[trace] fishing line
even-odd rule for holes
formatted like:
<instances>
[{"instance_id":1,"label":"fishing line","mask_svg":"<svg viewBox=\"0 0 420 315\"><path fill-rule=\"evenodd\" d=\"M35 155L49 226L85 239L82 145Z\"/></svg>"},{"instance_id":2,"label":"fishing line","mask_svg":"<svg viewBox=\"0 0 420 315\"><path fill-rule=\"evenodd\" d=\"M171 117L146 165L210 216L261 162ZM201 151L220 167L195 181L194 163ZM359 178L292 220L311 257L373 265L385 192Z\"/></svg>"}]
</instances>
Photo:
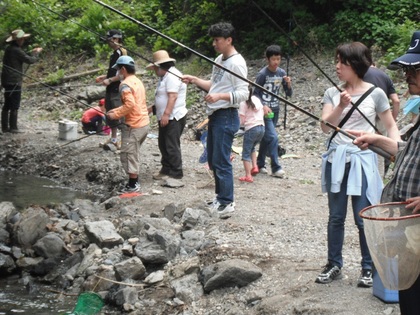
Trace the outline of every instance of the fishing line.
<instances>
[{"instance_id":1,"label":"fishing line","mask_svg":"<svg viewBox=\"0 0 420 315\"><path fill-rule=\"evenodd\" d=\"M319 71L327 78L340 93L344 91L320 68L320 66L300 47L297 43L297 42L292 39L289 34L280 27L262 8L252 0L251 1L255 7L257 7L277 28L278 29L291 41L293 45L297 47L302 54L306 56ZM356 109L360 114L374 129L376 133L381 134L377 127L362 113L358 107L356 107ZM354 108L354 103L350 101L350 103Z\"/></svg>"},{"instance_id":2,"label":"fishing line","mask_svg":"<svg viewBox=\"0 0 420 315\"><path fill-rule=\"evenodd\" d=\"M74 97L51 86L32 77L26 74L20 72L8 66L3 64L3 68L5 66L10 69L31 79L55 91L80 103L85 106L90 108L98 112L98 113L105 114L100 110ZM62 145L53 148L42 153L44 154L53 150L58 149L65 146L70 144L81 140L91 136L96 135L97 134L90 134L80 138L70 141ZM130 127L129 125L123 122L121 122L115 126L117 126L124 125ZM105 128L110 130L110 127Z\"/></svg>"},{"instance_id":3,"label":"fishing line","mask_svg":"<svg viewBox=\"0 0 420 315\"><path fill-rule=\"evenodd\" d=\"M5 67L20 74L29 78L34 81L39 83L48 88L53 90L82 104L85 106L95 110L96 111L103 114L103 112L92 106L68 94L64 92L63 92L59 89L45 83L41 81L36 79L33 77L19 71L7 65L3 64L3 67Z\"/></svg>"},{"instance_id":4,"label":"fishing line","mask_svg":"<svg viewBox=\"0 0 420 315\"><path fill-rule=\"evenodd\" d=\"M53 85L57 88L63 89L70 88L88 87L97 86L97 84L83 84L79 85ZM49 87L36 87L26 86L25 89L25 91L34 91L43 90ZM6 92L13 92L13 90L3 90ZM23 90L22 92L24 92Z\"/></svg>"},{"instance_id":5,"label":"fishing line","mask_svg":"<svg viewBox=\"0 0 420 315\"><path fill-rule=\"evenodd\" d=\"M71 19L41 4L34 0L32 0L33 3L49 11L50 12L55 14L62 18L75 24L89 32L99 37L102 41L108 42L112 41L109 39L98 33ZM147 58L136 52L131 50L119 43L113 43L117 45L121 48L123 48L132 54L144 60L149 63L153 64L155 66L160 68L160 66ZM182 80L182 77L174 73L169 70L164 70L169 73ZM204 89L198 88L206 92Z\"/></svg>"},{"instance_id":6,"label":"fishing line","mask_svg":"<svg viewBox=\"0 0 420 315\"><path fill-rule=\"evenodd\" d=\"M252 81L217 63L213 60L192 49L164 34L141 22L114 8L106 4L99 0L93 0L93 1L110 10L139 25L164 38L178 45L203 59L207 61L213 65L238 78L260 89L266 93L282 101L305 114L334 130L344 135L353 140L357 138L337 126L334 125L298 106L286 99L268 90ZM369 149L385 158L389 159L392 161L396 158L389 153L378 147L372 146L374 145L369 145Z\"/></svg>"}]
</instances>

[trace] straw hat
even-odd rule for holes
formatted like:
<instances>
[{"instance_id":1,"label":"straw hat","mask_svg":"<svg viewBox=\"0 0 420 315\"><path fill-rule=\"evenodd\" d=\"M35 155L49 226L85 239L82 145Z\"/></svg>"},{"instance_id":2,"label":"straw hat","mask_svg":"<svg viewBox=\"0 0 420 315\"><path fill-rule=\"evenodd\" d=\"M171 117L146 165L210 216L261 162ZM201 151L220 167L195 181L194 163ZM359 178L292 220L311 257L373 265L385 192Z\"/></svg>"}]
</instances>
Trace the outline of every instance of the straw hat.
<instances>
[{"instance_id":1,"label":"straw hat","mask_svg":"<svg viewBox=\"0 0 420 315\"><path fill-rule=\"evenodd\" d=\"M27 38L31 36L31 34L28 34L23 31L24 30L18 29L13 31L12 30L11 36L9 36L6 40L6 42L9 42L17 40L23 38Z\"/></svg>"},{"instance_id":2,"label":"straw hat","mask_svg":"<svg viewBox=\"0 0 420 315\"><path fill-rule=\"evenodd\" d=\"M172 58L170 58L168 52L164 50L160 50L153 53L153 62L146 66L146 69L151 70L155 65L159 65L164 63L172 61L175 62L176 60Z\"/></svg>"}]
</instances>

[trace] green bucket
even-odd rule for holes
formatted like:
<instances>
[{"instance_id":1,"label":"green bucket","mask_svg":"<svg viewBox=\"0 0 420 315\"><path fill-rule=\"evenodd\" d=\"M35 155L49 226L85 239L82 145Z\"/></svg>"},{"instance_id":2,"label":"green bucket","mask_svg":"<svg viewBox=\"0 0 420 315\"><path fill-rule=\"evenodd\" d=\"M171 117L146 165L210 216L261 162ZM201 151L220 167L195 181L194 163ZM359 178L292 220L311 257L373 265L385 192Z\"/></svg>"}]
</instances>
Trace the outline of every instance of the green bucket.
<instances>
[{"instance_id":1,"label":"green bucket","mask_svg":"<svg viewBox=\"0 0 420 315\"><path fill-rule=\"evenodd\" d=\"M98 314L104 305L104 302L102 298L97 293L91 292L85 292L80 294L78 298L77 303L74 309L69 315L93 315Z\"/></svg>"}]
</instances>

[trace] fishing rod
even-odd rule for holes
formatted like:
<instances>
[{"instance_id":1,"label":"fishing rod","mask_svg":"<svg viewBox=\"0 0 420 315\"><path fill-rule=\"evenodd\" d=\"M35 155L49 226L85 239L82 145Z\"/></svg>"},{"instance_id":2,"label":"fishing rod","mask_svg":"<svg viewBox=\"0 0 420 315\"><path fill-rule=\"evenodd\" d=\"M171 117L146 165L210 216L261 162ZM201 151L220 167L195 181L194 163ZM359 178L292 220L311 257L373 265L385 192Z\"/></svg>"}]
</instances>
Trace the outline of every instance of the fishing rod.
<instances>
[{"instance_id":1,"label":"fishing rod","mask_svg":"<svg viewBox=\"0 0 420 315\"><path fill-rule=\"evenodd\" d=\"M64 92L63 92L59 89L55 88L52 86L38 80L33 77L19 71L7 65L3 64L3 67L5 67L16 72L33 80L48 88L53 90L82 104L85 106L95 110L96 111L103 114L103 112L92 106Z\"/></svg>"},{"instance_id":2,"label":"fishing rod","mask_svg":"<svg viewBox=\"0 0 420 315\"><path fill-rule=\"evenodd\" d=\"M116 9L111 6L106 4L99 0L93 0L93 1L110 10L139 25L164 38L178 45L203 59L207 61L213 65L238 78L258 88L276 98L282 101L305 114L312 118L317 120L321 123L353 140L357 138L337 126L330 123L302 108L298 106L286 99L268 90L254 82L217 63L213 60L207 57L183 44L164 34L141 22ZM396 158L391 154L378 147L369 144L369 149L374 152L392 161Z\"/></svg>"},{"instance_id":3,"label":"fishing rod","mask_svg":"<svg viewBox=\"0 0 420 315\"><path fill-rule=\"evenodd\" d=\"M80 103L102 114L104 114L102 111L84 102L57 89L51 86L32 77L24 73L19 72L19 71L8 66L3 64L3 66L5 66L12 70L25 76L51 89ZM95 135L97 134L89 134L74 140L69 141L62 145L53 148L44 152L44 154L53 150L55 150L68 145L75 142L82 140L91 136ZM124 125L128 126L129 127L130 126L123 122L121 122L116 126ZM109 128L111 127L107 126L104 130L111 129Z\"/></svg>"},{"instance_id":4,"label":"fishing rod","mask_svg":"<svg viewBox=\"0 0 420 315\"><path fill-rule=\"evenodd\" d=\"M284 116L283 125L284 130L286 130L287 111L287 104L285 104L284 112ZM286 57L286 76L289 76L289 54L287 54ZM287 94L285 94L285 98L287 99L288 98Z\"/></svg>"},{"instance_id":5,"label":"fishing rod","mask_svg":"<svg viewBox=\"0 0 420 315\"><path fill-rule=\"evenodd\" d=\"M97 84L79 84L77 85L53 85L57 88L65 89L68 88L75 88L86 87L97 86ZM30 86L26 86L25 89L27 91L34 91L43 90L48 87L40 87ZM13 92L13 90L3 90L6 92Z\"/></svg>"},{"instance_id":6,"label":"fishing rod","mask_svg":"<svg viewBox=\"0 0 420 315\"><path fill-rule=\"evenodd\" d=\"M293 45L297 47L302 54L306 56L319 71L327 78L340 93L344 91L321 69L321 68L297 43L296 41L292 39L288 33L282 28L258 5L255 1L251 0L255 7L261 11L276 27L278 29L291 41ZM357 106L356 108L354 104L351 100L351 104L359 113L374 129L376 133L381 134L377 127L363 114Z\"/></svg>"},{"instance_id":7,"label":"fishing rod","mask_svg":"<svg viewBox=\"0 0 420 315\"><path fill-rule=\"evenodd\" d=\"M42 4L41 4L34 0L32 0L33 3L49 11L50 12L55 14L62 18L75 24L89 32L99 37L102 41L109 42L112 40L105 37L97 32L88 28L81 24L49 8ZM148 59L136 52L131 50L119 43L113 43L117 45L121 48L125 49L132 54L154 65L155 66L160 68L160 66L152 61ZM174 73L169 70L165 70L169 73L182 80L182 77Z\"/></svg>"},{"instance_id":8,"label":"fishing rod","mask_svg":"<svg viewBox=\"0 0 420 315\"><path fill-rule=\"evenodd\" d=\"M92 134L88 134L81 137L80 138L69 141L59 146L55 147L52 148L46 151L43 151L42 154L45 154L51 151L53 151L59 149L72 143L74 143L90 137L98 134L94 133ZM110 128L112 127L107 126L106 125L104 129L103 127L103 131L112 129Z\"/></svg>"}]
</instances>

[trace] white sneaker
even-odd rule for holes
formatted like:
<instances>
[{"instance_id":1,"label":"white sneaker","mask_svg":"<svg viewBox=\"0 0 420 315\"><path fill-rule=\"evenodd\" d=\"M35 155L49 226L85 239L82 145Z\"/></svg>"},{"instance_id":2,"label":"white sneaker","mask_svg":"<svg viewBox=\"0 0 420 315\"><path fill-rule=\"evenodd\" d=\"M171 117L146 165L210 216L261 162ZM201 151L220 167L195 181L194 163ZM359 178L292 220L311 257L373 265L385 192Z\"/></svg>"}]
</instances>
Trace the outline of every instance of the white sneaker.
<instances>
[{"instance_id":1,"label":"white sneaker","mask_svg":"<svg viewBox=\"0 0 420 315\"><path fill-rule=\"evenodd\" d=\"M225 218L230 217L230 213L235 212L235 204L233 201L232 203L225 205L219 205L219 207L217 209L217 213L218 213L220 218Z\"/></svg>"},{"instance_id":2,"label":"white sneaker","mask_svg":"<svg viewBox=\"0 0 420 315\"><path fill-rule=\"evenodd\" d=\"M208 209L212 211L217 210L220 205L220 204L217 199L216 197L211 201L206 201L206 205Z\"/></svg>"},{"instance_id":3,"label":"white sneaker","mask_svg":"<svg viewBox=\"0 0 420 315\"><path fill-rule=\"evenodd\" d=\"M273 173L272 174L273 177L283 178L285 174L285 172L281 169Z\"/></svg>"},{"instance_id":4,"label":"white sneaker","mask_svg":"<svg viewBox=\"0 0 420 315\"><path fill-rule=\"evenodd\" d=\"M268 172L266 168L264 167L263 167L259 169L259 173L264 174L268 174Z\"/></svg>"},{"instance_id":5,"label":"white sneaker","mask_svg":"<svg viewBox=\"0 0 420 315\"><path fill-rule=\"evenodd\" d=\"M121 189L118 193L119 194L131 193L140 191L140 185L141 184L137 183L136 182L134 187L129 186L128 184Z\"/></svg>"}]
</instances>

